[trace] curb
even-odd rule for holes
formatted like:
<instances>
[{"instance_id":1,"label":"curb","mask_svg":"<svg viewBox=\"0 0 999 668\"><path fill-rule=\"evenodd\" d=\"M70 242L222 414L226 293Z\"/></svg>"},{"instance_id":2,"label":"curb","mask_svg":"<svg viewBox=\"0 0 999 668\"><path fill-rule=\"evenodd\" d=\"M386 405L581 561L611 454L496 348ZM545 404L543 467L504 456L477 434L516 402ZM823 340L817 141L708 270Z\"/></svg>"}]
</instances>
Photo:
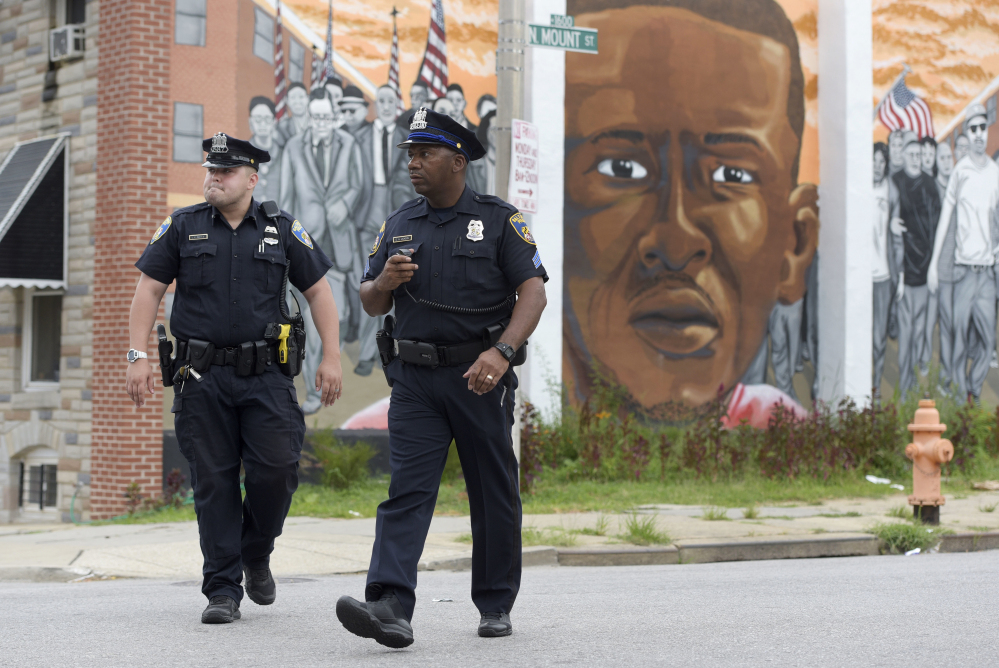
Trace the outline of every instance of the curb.
<instances>
[{"instance_id":1,"label":"curb","mask_svg":"<svg viewBox=\"0 0 999 668\"><path fill-rule=\"evenodd\" d=\"M680 562L680 551L675 545L659 547L626 547L620 546L585 548L566 548L558 550L557 563L561 566L620 566L676 564Z\"/></svg>"},{"instance_id":2,"label":"curb","mask_svg":"<svg viewBox=\"0 0 999 668\"><path fill-rule=\"evenodd\" d=\"M554 566L559 565L559 551L551 547L540 546L525 548L522 553L522 567L547 566ZM429 562L421 562L418 566L418 571L431 571L440 570L463 571L471 570L471 555Z\"/></svg>"},{"instance_id":3,"label":"curb","mask_svg":"<svg viewBox=\"0 0 999 668\"><path fill-rule=\"evenodd\" d=\"M1 567L0 572L0 582L65 583L75 581L81 581L95 575L90 569L72 569L57 567ZM102 576L96 575L98 579Z\"/></svg>"},{"instance_id":4,"label":"curb","mask_svg":"<svg viewBox=\"0 0 999 668\"><path fill-rule=\"evenodd\" d=\"M809 538L774 541L733 542L725 543L698 543L680 544L679 549L680 563L702 563L787 559L859 556L873 556L879 554L879 546L877 538L873 536L851 536L849 537Z\"/></svg>"},{"instance_id":5,"label":"curb","mask_svg":"<svg viewBox=\"0 0 999 668\"><path fill-rule=\"evenodd\" d=\"M947 534L943 535L938 550L942 553L951 553L981 551L995 549L999 549L999 530L990 532Z\"/></svg>"}]
</instances>

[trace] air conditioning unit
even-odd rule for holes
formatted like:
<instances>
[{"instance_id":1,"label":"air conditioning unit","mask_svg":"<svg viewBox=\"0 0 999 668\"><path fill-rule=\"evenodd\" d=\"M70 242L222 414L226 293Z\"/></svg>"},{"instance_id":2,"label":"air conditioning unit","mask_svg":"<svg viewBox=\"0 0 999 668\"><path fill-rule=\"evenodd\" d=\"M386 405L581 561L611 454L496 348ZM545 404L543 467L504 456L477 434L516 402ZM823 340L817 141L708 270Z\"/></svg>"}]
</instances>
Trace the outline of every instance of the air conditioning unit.
<instances>
[{"instance_id":1,"label":"air conditioning unit","mask_svg":"<svg viewBox=\"0 0 999 668\"><path fill-rule=\"evenodd\" d=\"M75 24L67 24L67 25L51 30L49 34L49 53L51 62L58 62L76 58L83 57L85 48L85 31L83 25Z\"/></svg>"}]
</instances>

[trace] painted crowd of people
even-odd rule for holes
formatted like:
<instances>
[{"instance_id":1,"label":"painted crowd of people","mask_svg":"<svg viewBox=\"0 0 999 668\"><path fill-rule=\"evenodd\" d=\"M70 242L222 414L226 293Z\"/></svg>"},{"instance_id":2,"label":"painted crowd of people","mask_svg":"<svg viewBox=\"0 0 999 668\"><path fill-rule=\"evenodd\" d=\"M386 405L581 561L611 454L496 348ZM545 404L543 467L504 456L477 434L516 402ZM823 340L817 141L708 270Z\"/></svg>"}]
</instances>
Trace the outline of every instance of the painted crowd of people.
<instances>
[{"instance_id":1,"label":"painted crowd of people","mask_svg":"<svg viewBox=\"0 0 999 668\"><path fill-rule=\"evenodd\" d=\"M252 144L269 152L272 160L259 167L258 200L273 200L299 220L334 264L326 276L340 310L340 345L359 341L359 352L354 373L365 377L371 373L378 359L375 337L379 319L369 317L361 309L358 290L366 256L388 214L416 196L408 174L406 155L395 147L407 138L410 116L423 106L445 114L475 133L489 154L469 171L469 184L476 192L495 194L495 96L484 94L475 106L480 123L476 127L465 114L467 104L461 84L451 83L444 96L433 100L427 86L418 81L410 89L411 108L401 113L397 92L387 84L377 89L374 100L375 120L368 121L370 103L359 88L335 77L310 92L300 82L289 85L284 116L276 120L274 100L263 96L254 97L248 105ZM307 348L304 371L311 378L322 358L321 343L303 297L295 294L306 315ZM306 383L308 395L302 409L309 415L321 407L319 394Z\"/></svg>"},{"instance_id":2,"label":"painted crowd of people","mask_svg":"<svg viewBox=\"0 0 999 668\"><path fill-rule=\"evenodd\" d=\"M970 107L953 144L902 129L891 132L887 141L873 144L874 215L873 316L873 383L876 393L881 386L888 338L898 339L899 390L904 394L919 386L917 374L926 376L932 361L934 330L939 326L940 390L958 398L979 401L989 368L999 368L996 358L997 292L999 249L999 166L986 153L989 125L985 107L977 104Z\"/></svg>"}]
</instances>

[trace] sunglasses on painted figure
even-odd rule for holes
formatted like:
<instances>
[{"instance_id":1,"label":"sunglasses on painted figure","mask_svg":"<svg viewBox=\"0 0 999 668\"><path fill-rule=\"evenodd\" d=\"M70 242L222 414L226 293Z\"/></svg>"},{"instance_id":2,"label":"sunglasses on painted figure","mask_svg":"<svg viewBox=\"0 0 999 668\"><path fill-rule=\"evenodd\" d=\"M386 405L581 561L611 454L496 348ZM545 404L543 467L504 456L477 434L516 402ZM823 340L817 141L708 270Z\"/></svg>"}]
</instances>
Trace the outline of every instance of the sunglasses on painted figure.
<instances>
[{"instance_id":1,"label":"sunglasses on painted figure","mask_svg":"<svg viewBox=\"0 0 999 668\"><path fill-rule=\"evenodd\" d=\"M974 124L969 126L968 129L969 132L980 132L984 133L988 127L986 123L981 123L979 124Z\"/></svg>"}]
</instances>

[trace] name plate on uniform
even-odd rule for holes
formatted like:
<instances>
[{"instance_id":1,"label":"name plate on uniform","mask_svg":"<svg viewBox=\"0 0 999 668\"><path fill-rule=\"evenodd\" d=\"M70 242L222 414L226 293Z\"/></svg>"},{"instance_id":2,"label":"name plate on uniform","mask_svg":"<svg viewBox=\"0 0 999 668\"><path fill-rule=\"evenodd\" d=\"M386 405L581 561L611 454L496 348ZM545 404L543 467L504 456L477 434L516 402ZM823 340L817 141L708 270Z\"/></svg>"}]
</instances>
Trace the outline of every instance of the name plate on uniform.
<instances>
[{"instance_id":1,"label":"name plate on uniform","mask_svg":"<svg viewBox=\"0 0 999 668\"><path fill-rule=\"evenodd\" d=\"M406 235L402 236L396 236L392 238L392 243L397 243L411 241L413 239L412 235Z\"/></svg>"},{"instance_id":2,"label":"name plate on uniform","mask_svg":"<svg viewBox=\"0 0 999 668\"><path fill-rule=\"evenodd\" d=\"M209 238L208 234L191 234L193 235L189 235L189 240L193 241L196 240L206 240Z\"/></svg>"}]
</instances>

